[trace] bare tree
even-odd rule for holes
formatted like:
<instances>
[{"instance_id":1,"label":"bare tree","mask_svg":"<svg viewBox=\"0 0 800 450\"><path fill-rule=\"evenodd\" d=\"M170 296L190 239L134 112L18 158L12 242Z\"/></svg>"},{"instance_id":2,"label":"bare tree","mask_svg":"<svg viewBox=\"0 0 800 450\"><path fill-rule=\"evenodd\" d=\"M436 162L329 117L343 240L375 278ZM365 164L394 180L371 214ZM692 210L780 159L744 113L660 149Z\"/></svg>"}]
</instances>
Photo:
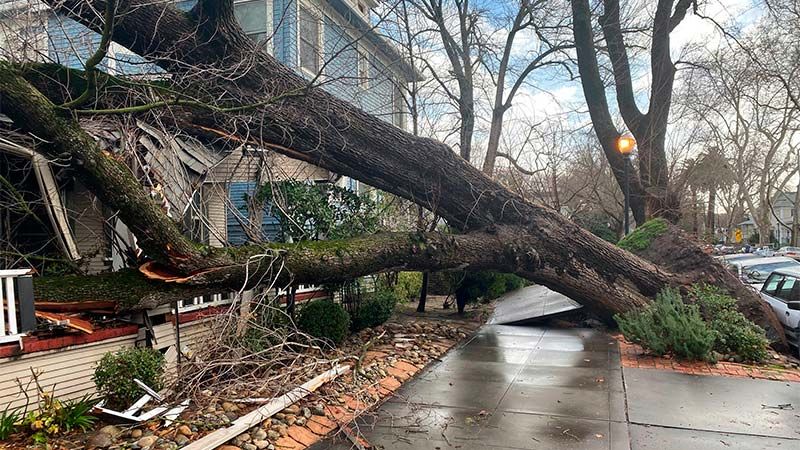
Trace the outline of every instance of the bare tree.
<instances>
[{"instance_id":1,"label":"bare tree","mask_svg":"<svg viewBox=\"0 0 800 450\"><path fill-rule=\"evenodd\" d=\"M701 63L699 73L706 78L698 81L692 92L692 101L696 109L696 118L706 124L714 140L715 148L728 151L732 173L740 187L740 198L749 211L759 233L759 244L768 244L771 227L771 205L772 197L783 190L788 182L797 172L796 148L798 144L795 138L799 125L800 111L795 108L791 99L781 85L755 68L739 52L721 49L712 53Z\"/></svg>"},{"instance_id":2,"label":"bare tree","mask_svg":"<svg viewBox=\"0 0 800 450\"><path fill-rule=\"evenodd\" d=\"M622 14L619 0L603 0L603 13L599 19L612 69L618 108L627 128L638 141L638 173L631 184L631 206L636 223L641 223L649 217L664 217L675 221L679 210L678 196L670 190L665 143L676 69L670 54L670 34L683 20L694 0L658 0L651 23L639 25L650 34L650 86L648 111L643 113L637 104L625 34L631 29L623 27ZM572 0L573 24L579 69L584 93L592 120L593 126L620 186L623 184L625 158L616 150L616 142L621 133L615 125L609 108L595 44L595 31L592 23L593 15L588 0ZM631 4L631 11L646 6L643 2Z\"/></svg>"}]
</instances>

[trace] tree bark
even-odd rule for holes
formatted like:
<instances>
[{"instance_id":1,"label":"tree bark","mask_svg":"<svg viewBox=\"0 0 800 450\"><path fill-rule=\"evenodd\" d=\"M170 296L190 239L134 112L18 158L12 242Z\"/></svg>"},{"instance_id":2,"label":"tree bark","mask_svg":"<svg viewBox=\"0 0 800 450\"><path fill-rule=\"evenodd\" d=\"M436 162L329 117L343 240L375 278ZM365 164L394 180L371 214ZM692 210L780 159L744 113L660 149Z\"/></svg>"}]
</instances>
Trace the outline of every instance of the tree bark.
<instances>
[{"instance_id":1,"label":"tree bark","mask_svg":"<svg viewBox=\"0 0 800 450\"><path fill-rule=\"evenodd\" d=\"M237 129L229 129L228 117L196 108L175 108L172 112L186 129L255 144L351 177L415 202L437 196L436 213L467 234L451 236L427 233L421 243L415 234L365 236L342 243L306 243L215 250L197 246L184 239L156 207L149 207L140 187L129 184L133 177L120 175L120 165L110 165L87 136L78 134L76 122L61 117L54 106L13 71L0 65L0 92L5 96L1 108L17 125L47 140L40 151L73 156L72 163L107 205L124 212L123 219L130 228L146 238L148 254L160 264L147 264L142 271L166 285L223 286L254 282L264 260L252 257L277 251L287 269L285 276L297 283L334 281L386 270L490 269L516 273L571 297L605 318L644 305L665 286L681 286L706 279L698 272L673 273L595 237L553 210L521 199L461 159L442 143L408 134L319 89L307 87L306 81L259 49L239 31L215 20L210 31L202 18L144 0L131 0L129 9L119 20L114 35L116 41L180 76L203 67L202 77L191 78L197 91L244 105L282 96L280 100L250 112ZM770 310L750 316L779 341L783 333ZM99 26L90 10L74 9L71 14L92 28ZM739 298L748 305L762 304L755 293ZM62 8L86 5L76 0L57 4ZM723 286L735 278L712 280ZM145 222L141 209L155 217ZM722 269L711 258L703 263ZM102 195L104 188L120 195ZM264 140L253 142L251 136L261 136ZM301 90L303 95L284 95ZM116 177L103 176L110 170Z\"/></svg>"},{"instance_id":2,"label":"tree bark","mask_svg":"<svg viewBox=\"0 0 800 450\"><path fill-rule=\"evenodd\" d=\"M716 197L717 193L716 188L712 186L709 190L708 195L708 203L706 219L706 232L712 239L715 235L716 221Z\"/></svg>"},{"instance_id":3,"label":"tree bark","mask_svg":"<svg viewBox=\"0 0 800 450\"><path fill-rule=\"evenodd\" d=\"M422 278L420 292L419 294L420 296L417 308L417 312L424 313L426 308L427 295L429 280L429 272L425 270L422 274Z\"/></svg>"}]
</instances>

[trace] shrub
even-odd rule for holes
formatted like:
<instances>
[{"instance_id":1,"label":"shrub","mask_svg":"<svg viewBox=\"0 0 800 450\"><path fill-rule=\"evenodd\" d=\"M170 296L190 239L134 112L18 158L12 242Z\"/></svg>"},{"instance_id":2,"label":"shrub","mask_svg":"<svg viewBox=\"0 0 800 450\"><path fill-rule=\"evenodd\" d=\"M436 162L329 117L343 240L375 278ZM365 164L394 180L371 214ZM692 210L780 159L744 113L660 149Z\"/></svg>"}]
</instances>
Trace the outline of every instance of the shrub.
<instances>
[{"instance_id":1,"label":"shrub","mask_svg":"<svg viewBox=\"0 0 800 450\"><path fill-rule=\"evenodd\" d=\"M738 355L742 360L756 362L763 362L768 356L767 348L769 344L764 330L749 320L736 309L736 300L732 297L723 293L719 288L707 285L694 285L690 291L690 295L700 308L702 314L712 330L715 334L715 350L720 353Z\"/></svg>"},{"instance_id":2,"label":"shrub","mask_svg":"<svg viewBox=\"0 0 800 450\"><path fill-rule=\"evenodd\" d=\"M624 336L629 340L640 345L647 350L658 355L672 354L681 358L712 361L714 357L712 352L716 335L704 321L697 305L685 304L678 290L666 288L657 295L654 302L644 307L615 317Z\"/></svg>"},{"instance_id":3,"label":"shrub","mask_svg":"<svg viewBox=\"0 0 800 450\"><path fill-rule=\"evenodd\" d=\"M646 222L638 227L632 232L620 240L617 245L622 248L628 251L634 252L646 250L651 245L652 241L666 233L668 229L668 224L665 219L657 218Z\"/></svg>"},{"instance_id":4,"label":"shrub","mask_svg":"<svg viewBox=\"0 0 800 450\"><path fill-rule=\"evenodd\" d=\"M96 367L93 379L99 392L106 397L107 403L113 407L127 407L145 393L134 381L135 377L156 391L163 389L164 358L162 354L155 350L144 348L126 348L114 353L106 353Z\"/></svg>"},{"instance_id":5,"label":"shrub","mask_svg":"<svg viewBox=\"0 0 800 450\"><path fill-rule=\"evenodd\" d=\"M394 286L394 290L398 301L407 301L413 298L418 298L422 285L422 272L400 272L398 275L396 284Z\"/></svg>"},{"instance_id":6,"label":"shrub","mask_svg":"<svg viewBox=\"0 0 800 450\"><path fill-rule=\"evenodd\" d=\"M352 318L352 329L355 331L377 326L387 321L390 317L398 301L398 296L395 290L379 289L374 292L367 295L362 301L361 305Z\"/></svg>"},{"instance_id":7,"label":"shrub","mask_svg":"<svg viewBox=\"0 0 800 450\"><path fill-rule=\"evenodd\" d=\"M297 324L299 329L316 338L325 340L332 344L337 345L342 342L347 335L350 325L350 319L346 311L339 305L329 300L317 300L309 303L300 310Z\"/></svg>"}]
</instances>

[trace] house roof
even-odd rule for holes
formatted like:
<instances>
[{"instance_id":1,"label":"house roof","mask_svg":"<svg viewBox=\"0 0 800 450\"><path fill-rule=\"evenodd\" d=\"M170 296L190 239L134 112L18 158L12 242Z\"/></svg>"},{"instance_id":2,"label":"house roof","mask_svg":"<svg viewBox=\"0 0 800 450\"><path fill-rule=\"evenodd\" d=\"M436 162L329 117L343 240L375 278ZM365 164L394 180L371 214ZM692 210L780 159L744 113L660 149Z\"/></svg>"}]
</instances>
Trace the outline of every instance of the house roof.
<instances>
[{"instance_id":1,"label":"house roof","mask_svg":"<svg viewBox=\"0 0 800 450\"><path fill-rule=\"evenodd\" d=\"M752 218L749 218L739 223L736 225L741 226L747 226L745 225L755 226L755 223Z\"/></svg>"},{"instance_id":2,"label":"house roof","mask_svg":"<svg viewBox=\"0 0 800 450\"><path fill-rule=\"evenodd\" d=\"M397 49L394 45L389 42L385 37L376 31L375 27L368 23L360 13L346 0L329 0L330 6L339 14L359 33L363 35L365 39L378 48L391 61L391 65L403 75L407 81L419 81L424 78Z\"/></svg>"}]
</instances>

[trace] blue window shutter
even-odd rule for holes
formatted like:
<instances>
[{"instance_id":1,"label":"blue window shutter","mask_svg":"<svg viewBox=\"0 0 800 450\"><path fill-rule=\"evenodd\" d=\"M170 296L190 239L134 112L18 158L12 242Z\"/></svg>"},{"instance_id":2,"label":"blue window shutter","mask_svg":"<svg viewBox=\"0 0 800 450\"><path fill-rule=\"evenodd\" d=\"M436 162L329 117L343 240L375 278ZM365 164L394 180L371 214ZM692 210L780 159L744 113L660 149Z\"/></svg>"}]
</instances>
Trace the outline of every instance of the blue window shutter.
<instances>
[{"instance_id":1,"label":"blue window shutter","mask_svg":"<svg viewBox=\"0 0 800 450\"><path fill-rule=\"evenodd\" d=\"M241 218L248 218L248 211L246 198L254 194L256 186L254 182L232 182L229 186L229 194L230 204L227 208L226 214L227 218L227 222L226 226L227 230L228 242L232 245L242 245L249 242L248 237L237 216ZM263 213L261 235L264 240L274 242L282 240L282 233L279 220L276 216L271 214L271 206L268 204Z\"/></svg>"},{"instance_id":2,"label":"blue window shutter","mask_svg":"<svg viewBox=\"0 0 800 450\"><path fill-rule=\"evenodd\" d=\"M287 66L297 68L297 5L295 0L274 0L273 7L273 26L275 27L273 39L274 57Z\"/></svg>"}]
</instances>

